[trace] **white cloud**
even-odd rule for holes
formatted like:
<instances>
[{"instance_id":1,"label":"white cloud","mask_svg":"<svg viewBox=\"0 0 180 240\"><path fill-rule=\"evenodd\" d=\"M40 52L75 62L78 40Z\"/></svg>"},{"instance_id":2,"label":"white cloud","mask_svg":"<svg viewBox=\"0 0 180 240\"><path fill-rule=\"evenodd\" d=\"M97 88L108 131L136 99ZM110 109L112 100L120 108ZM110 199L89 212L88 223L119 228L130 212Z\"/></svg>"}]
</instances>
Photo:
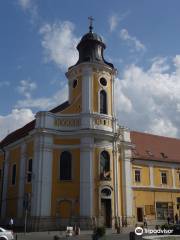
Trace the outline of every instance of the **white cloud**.
<instances>
[{"instance_id":1,"label":"white cloud","mask_svg":"<svg viewBox=\"0 0 180 240\"><path fill-rule=\"evenodd\" d=\"M22 94L24 96L29 99L31 98L31 92L37 88L37 87L36 83L29 80L23 80L19 82L21 83L20 84L17 88L18 92Z\"/></svg>"},{"instance_id":2,"label":"white cloud","mask_svg":"<svg viewBox=\"0 0 180 240\"><path fill-rule=\"evenodd\" d=\"M178 62L180 55L178 55L168 64L166 58L159 58L154 59L150 67L146 71L142 68L140 66L134 65L127 66L123 72L121 79L117 79L116 82L115 92L117 101L117 115L118 115L120 124L125 125L135 130L152 132L157 134L169 136L180 137L180 118L179 114L180 104L180 74ZM176 71L170 70L170 67L173 62Z\"/></svg>"},{"instance_id":3,"label":"white cloud","mask_svg":"<svg viewBox=\"0 0 180 240\"><path fill-rule=\"evenodd\" d=\"M31 0L18 0L19 5L21 6L23 10L26 10L30 8L32 3L31 4Z\"/></svg>"},{"instance_id":4,"label":"white cloud","mask_svg":"<svg viewBox=\"0 0 180 240\"><path fill-rule=\"evenodd\" d=\"M146 49L145 45L138 40L135 36L131 36L128 31L127 29L122 29L120 32L120 38L124 41L131 47L137 51L145 51Z\"/></svg>"},{"instance_id":5,"label":"white cloud","mask_svg":"<svg viewBox=\"0 0 180 240\"><path fill-rule=\"evenodd\" d=\"M115 14L114 14L110 16L109 20L109 24L110 30L111 32L115 30L119 22L119 17Z\"/></svg>"},{"instance_id":6,"label":"white cloud","mask_svg":"<svg viewBox=\"0 0 180 240\"><path fill-rule=\"evenodd\" d=\"M156 134L161 135L165 135L171 137L177 136L178 134L178 129L174 126L173 125L171 121L167 119L154 119L149 127L150 132Z\"/></svg>"},{"instance_id":7,"label":"white cloud","mask_svg":"<svg viewBox=\"0 0 180 240\"><path fill-rule=\"evenodd\" d=\"M61 104L63 102L67 100L68 96L68 90L67 85L65 85L51 97L35 98L28 98L23 100L19 100L16 105L15 107L20 108L35 108L43 110L49 110L49 109Z\"/></svg>"},{"instance_id":8,"label":"white cloud","mask_svg":"<svg viewBox=\"0 0 180 240\"><path fill-rule=\"evenodd\" d=\"M117 27L119 23L120 22L125 19L130 12L131 11L126 11L128 12L124 12L123 14L117 14L113 13L109 18L108 20L110 31L113 32Z\"/></svg>"},{"instance_id":9,"label":"white cloud","mask_svg":"<svg viewBox=\"0 0 180 240\"><path fill-rule=\"evenodd\" d=\"M0 140L1 140L9 133L23 126L32 120L33 120L34 116L33 112L29 109L13 109L11 113L7 115L3 116L4 115L0 115Z\"/></svg>"},{"instance_id":10,"label":"white cloud","mask_svg":"<svg viewBox=\"0 0 180 240\"><path fill-rule=\"evenodd\" d=\"M48 62L54 62L58 67L64 71L68 67L74 64L75 64L78 59L78 53L76 49L77 44L79 40L80 39L76 37L74 33L74 24L68 21L63 21L65 22L58 22L51 25L52 24L45 24L40 30L40 34L42 35L42 39L41 43L44 49L45 56L45 60Z\"/></svg>"}]
</instances>

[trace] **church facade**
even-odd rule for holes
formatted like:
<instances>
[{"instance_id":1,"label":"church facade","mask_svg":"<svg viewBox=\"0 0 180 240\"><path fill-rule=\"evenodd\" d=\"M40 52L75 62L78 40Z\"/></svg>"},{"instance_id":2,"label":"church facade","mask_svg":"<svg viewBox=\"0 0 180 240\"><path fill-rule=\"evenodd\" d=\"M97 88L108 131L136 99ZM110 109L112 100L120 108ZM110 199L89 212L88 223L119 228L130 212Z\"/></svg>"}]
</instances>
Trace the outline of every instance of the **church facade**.
<instances>
[{"instance_id":1,"label":"church facade","mask_svg":"<svg viewBox=\"0 0 180 240\"><path fill-rule=\"evenodd\" d=\"M114 81L116 74L116 70L113 65L104 59L103 52L106 47L100 36L92 32L92 26L90 26L89 32L83 36L77 47L79 54L79 60L75 65L69 68L66 74L69 88L69 100L49 111L41 111L37 113L34 120L23 127L11 133L0 142L0 173L1 195L1 223L6 224L12 216L16 225L23 227L26 214L29 229L37 230L42 229L53 229L66 226L70 224L77 225L85 229L90 229L97 225L103 225L107 227L113 227L120 225L142 223L145 214L149 222L164 222L170 214L173 219L176 213L180 216L180 140L168 138L137 132L131 132L127 129L119 126L115 112Z\"/></svg>"}]
</instances>

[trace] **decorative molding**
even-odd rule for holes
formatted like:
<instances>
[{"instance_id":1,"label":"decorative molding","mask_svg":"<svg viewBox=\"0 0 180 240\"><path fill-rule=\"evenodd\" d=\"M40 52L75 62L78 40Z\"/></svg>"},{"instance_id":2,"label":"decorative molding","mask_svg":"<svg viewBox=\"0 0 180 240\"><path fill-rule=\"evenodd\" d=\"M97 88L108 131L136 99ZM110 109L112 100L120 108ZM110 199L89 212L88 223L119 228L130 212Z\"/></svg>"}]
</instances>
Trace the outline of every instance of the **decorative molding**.
<instances>
[{"instance_id":1,"label":"decorative molding","mask_svg":"<svg viewBox=\"0 0 180 240\"><path fill-rule=\"evenodd\" d=\"M180 192L180 189L174 188L169 188L167 185L166 189L164 186L164 188L160 187L157 187L153 186L155 187L147 186L137 186L133 185L132 188L133 190L142 191L142 190L145 191L155 191L159 192L157 191L162 192Z\"/></svg>"}]
</instances>

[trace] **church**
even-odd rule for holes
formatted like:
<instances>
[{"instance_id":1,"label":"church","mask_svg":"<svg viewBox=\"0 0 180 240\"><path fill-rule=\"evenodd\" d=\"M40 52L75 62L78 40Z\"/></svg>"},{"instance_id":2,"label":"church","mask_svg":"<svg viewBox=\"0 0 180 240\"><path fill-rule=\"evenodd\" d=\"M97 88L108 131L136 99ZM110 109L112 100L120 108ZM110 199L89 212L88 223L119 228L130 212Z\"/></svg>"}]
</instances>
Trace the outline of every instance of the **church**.
<instances>
[{"instance_id":1,"label":"church","mask_svg":"<svg viewBox=\"0 0 180 240\"><path fill-rule=\"evenodd\" d=\"M120 126L115 111L114 83L117 71L113 64L106 61L104 57L105 44L100 36L93 32L93 27L91 22L88 32L81 39L77 47L79 58L76 64L68 68L66 75L69 89L69 96L67 101L48 111L41 111L36 114L35 119L19 129L7 135L0 143L0 185L1 191L0 204L1 224L6 225L12 217L16 226L24 226L24 218L27 217L28 229L33 230L61 229L68 225L78 225L82 229L92 229L95 225L111 228L118 226L141 224L145 215L149 224L161 224L167 221L168 215L172 221L176 213L180 218L180 139L164 137L133 131Z\"/></svg>"}]
</instances>

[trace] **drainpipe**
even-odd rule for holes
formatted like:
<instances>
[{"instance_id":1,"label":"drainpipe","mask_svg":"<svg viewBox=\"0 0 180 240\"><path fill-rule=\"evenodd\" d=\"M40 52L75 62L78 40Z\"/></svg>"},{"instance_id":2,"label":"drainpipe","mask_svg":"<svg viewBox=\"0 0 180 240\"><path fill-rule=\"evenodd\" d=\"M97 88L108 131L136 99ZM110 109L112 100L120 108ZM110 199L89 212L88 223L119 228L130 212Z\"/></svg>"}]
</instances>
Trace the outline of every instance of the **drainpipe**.
<instances>
[{"instance_id":1,"label":"drainpipe","mask_svg":"<svg viewBox=\"0 0 180 240\"><path fill-rule=\"evenodd\" d=\"M4 188L3 190L4 186L4 172L5 166L6 152L3 147L0 147L0 148L3 153L3 159L2 170L1 183L1 187L0 202L0 215L1 217L2 210L3 196L3 192Z\"/></svg>"}]
</instances>

